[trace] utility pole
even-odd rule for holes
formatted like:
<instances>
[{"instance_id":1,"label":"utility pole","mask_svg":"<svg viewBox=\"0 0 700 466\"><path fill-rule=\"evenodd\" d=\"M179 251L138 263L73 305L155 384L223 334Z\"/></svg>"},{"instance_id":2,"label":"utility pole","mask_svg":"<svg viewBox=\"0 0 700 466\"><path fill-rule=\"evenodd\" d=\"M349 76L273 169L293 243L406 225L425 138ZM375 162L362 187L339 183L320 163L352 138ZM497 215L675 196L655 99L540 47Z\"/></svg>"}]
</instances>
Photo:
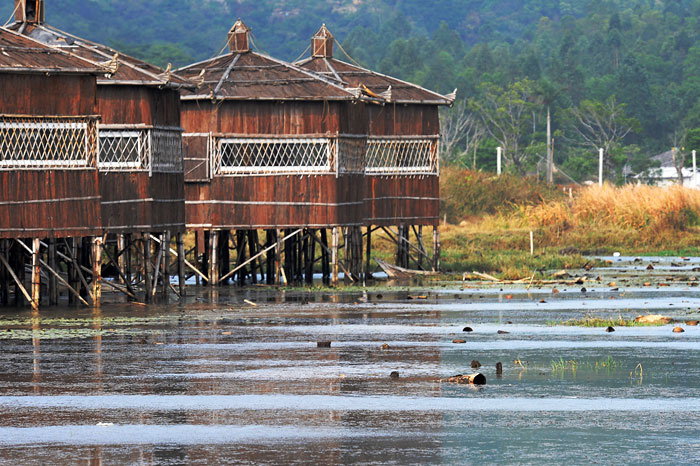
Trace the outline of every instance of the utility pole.
<instances>
[{"instance_id":1,"label":"utility pole","mask_svg":"<svg viewBox=\"0 0 700 466\"><path fill-rule=\"evenodd\" d=\"M553 157L551 127L551 115L550 108L548 105L547 110L547 179L548 183L553 184Z\"/></svg>"},{"instance_id":2,"label":"utility pole","mask_svg":"<svg viewBox=\"0 0 700 466\"><path fill-rule=\"evenodd\" d=\"M497 147L497 175L500 176L502 172L502 154L503 150L501 146Z\"/></svg>"}]
</instances>

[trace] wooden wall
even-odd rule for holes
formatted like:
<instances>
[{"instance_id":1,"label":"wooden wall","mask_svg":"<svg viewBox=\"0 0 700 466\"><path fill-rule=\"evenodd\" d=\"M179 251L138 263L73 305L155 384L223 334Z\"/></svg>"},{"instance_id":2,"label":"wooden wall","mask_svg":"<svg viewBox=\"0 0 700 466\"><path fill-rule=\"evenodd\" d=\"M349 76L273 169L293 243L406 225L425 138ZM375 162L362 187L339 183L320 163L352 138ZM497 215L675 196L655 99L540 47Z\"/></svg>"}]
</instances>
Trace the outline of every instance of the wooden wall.
<instances>
[{"instance_id":1,"label":"wooden wall","mask_svg":"<svg viewBox=\"0 0 700 466\"><path fill-rule=\"evenodd\" d=\"M0 170L0 238L93 236L101 233L101 213L97 170L14 170L10 171Z\"/></svg>"},{"instance_id":2,"label":"wooden wall","mask_svg":"<svg viewBox=\"0 0 700 466\"><path fill-rule=\"evenodd\" d=\"M439 176L413 177L390 177L368 176L365 182L365 203L364 210L365 214L364 223L368 225L398 225L403 223L411 225L439 225Z\"/></svg>"},{"instance_id":3,"label":"wooden wall","mask_svg":"<svg viewBox=\"0 0 700 466\"><path fill-rule=\"evenodd\" d=\"M302 227L326 227L338 225L361 225L363 212L364 177L360 175L336 177L332 175L318 176L270 176L216 177L209 183L186 183L187 209L187 223L189 228L203 229L214 228L225 228Z\"/></svg>"},{"instance_id":4,"label":"wooden wall","mask_svg":"<svg viewBox=\"0 0 700 466\"><path fill-rule=\"evenodd\" d=\"M89 236L99 234L101 225L100 197L97 169L59 170L44 169L40 170L8 169L0 170L0 238ZM0 114L43 116L87 116L96 114L96 84L94 76L83 75L9 74L2 73L0 79Z\"/></svg>"},{"instance_id":5,"label":"wooden wall","mask_svg":"<svg viewBox=\"0 0 700 466\"><path fill-rule=\"evenodd\" d=\"M369 123L369 135L374 136L417 135L439 135L440 131L438 107L434 105L418 105L389 104L382 106L372 105L368 105Z\"/></svg>"},{"instance_id":6,"label":"wooden wall","mask_svg":"<svg viewBox=\"0 0 700 466\"><path fill-rule=\"evenodd\" d=\"M104 124L142 124L146 125L180 127L180 99L178 91L173 90L142 86L100 85L97 91L97 105Z\"/></svg>"},{"instance_id":7,"label":"wooden wall","mask_svg":"<svg viewBox=\"0 0 700 466\"><path fill-rule=\"evenodd\" d=\"M206 132L257 135L347 134L367 134L367 121L363 104L356 104L349 102L283 102L251 101L226 101L213 104L208 101L182 101L182 124L186 131L191 133Z\"/></svg>"},{"instance_id":8,"label":"wooden wall","mask_svg":"<svg viewBox=\"0 0 700 466\"><path fill-rule=\"evenodd\" d=\"M182 174L161 174L155 173L150 178L147 172L100 172L100 189L102 196L102 207L104 226L107 232L170 231L174 233L184 231L184 178ZM141 86L100 85L98 89L98 106L104 124L142 124L154 126L180 127L180 99L178 91Z\"/></svg>"},{"instance_id":9,"label":"wooden wall","mask_svg":"<svg viewBox=\"0 0 700 466\"><path fill-rule=\"evenodd\" d=\"M44 74L12 74L0 73L0 114L43 116L75 116L96 115L96 82L94 76L86 75L52 75L48 76Z\"/></svg>"}]
</instances>

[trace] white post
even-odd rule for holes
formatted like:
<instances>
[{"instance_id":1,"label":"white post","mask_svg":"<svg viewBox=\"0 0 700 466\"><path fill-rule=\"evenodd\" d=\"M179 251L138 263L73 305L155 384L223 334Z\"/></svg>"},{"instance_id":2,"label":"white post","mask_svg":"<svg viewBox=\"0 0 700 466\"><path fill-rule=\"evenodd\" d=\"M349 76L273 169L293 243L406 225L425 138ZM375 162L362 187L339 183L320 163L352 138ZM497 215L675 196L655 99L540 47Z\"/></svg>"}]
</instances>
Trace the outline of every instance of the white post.
<instances>
[{"instance_id":1,"label":"white post","mask_svg":"<svg viewBox=\"0 0 700 466\"><path fill-rule=\"evenodd\" d=\"M534 235L533 231L530 231L530 249L531 255L534 255Z\"/></svg>"},{"instance_id":2,"label":"white post","mask_svg":"<svg viewBox=\"0 0 700 466\"><path fill-rule=\"evenodd\" d=\"M503 150L501 146L497 147L497 175L500 176L502 172L502 152Z\"/></svg>"},{"instance_id":3,"label":"white post","mask_svg":"<svg viewBox=\"0 0 700 466\"><path fill-rule=\"evenodd\" d=\"M698 187L697 178L697 164L696 155L697 151L693 149L692 153L693 167L693 187L696 188Z\"/></svg>"},{"instance_id":4,"label":"white post","mask_svg":"<svg viewBox=\"0 0 700 466\"><path fill-rule=\"evenodd\" d=\"M604 149L600 147L599 152L599 184L602 188L603 184L603 173L604 153Z\"/></svg>"}]
</instances>

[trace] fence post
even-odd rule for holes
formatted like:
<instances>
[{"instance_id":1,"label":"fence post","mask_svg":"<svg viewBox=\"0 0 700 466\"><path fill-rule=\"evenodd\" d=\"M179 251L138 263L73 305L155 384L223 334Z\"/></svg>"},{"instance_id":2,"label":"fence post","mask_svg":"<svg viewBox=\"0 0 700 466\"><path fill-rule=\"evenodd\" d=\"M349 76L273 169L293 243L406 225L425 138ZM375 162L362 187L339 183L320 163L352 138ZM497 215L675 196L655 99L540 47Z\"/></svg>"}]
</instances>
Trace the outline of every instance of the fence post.
<instances>
[{"instance_id":1,"label":"fence post","mask_svg":"<svg viewBox=\"0 0 700 466\"><path fill-rule=\"evenodd\" d=\"M602 188L603 184L603 174L604 154L604 149L600 147L599 152L599 184Z\"/></svg>"},{"instance_id":2,"label":"fence post","mask_svg":"<svg viewBox=\"0 0 700 466\"><path fill-rule=\"evenodd\" d=\"M503 150L501 146L497 147L497 175L500 176L502 172L502 154Z\"/></svg>"}]
</instances>

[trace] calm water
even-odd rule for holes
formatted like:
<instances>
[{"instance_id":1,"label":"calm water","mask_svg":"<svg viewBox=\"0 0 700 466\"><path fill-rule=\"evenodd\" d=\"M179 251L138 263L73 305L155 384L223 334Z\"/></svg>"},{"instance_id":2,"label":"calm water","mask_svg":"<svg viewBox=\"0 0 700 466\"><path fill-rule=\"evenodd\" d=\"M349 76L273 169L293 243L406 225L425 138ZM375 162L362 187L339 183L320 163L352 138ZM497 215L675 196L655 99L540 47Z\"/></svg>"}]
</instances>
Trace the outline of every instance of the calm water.
<instances>
[{"instance_id":1,"label":"calm water","mask_svg":"<svg viewBox=\"0 0 700 466\"><path fill-rule=\"evenodd\" d=\"M610 270L579 272L601 280L583 285L534 289L466 287L454 283L422 288L335 294L231 289L191 298L189 303L146 308L121 304L105 305L100 312L66 309L32 313L0 310L0 462L7 464L260 464L318 463L449 464L494 463L539 464L698 464L700 456L700 328L684 325L685 333L673 334L671 326L622 328L608 334L601 328L566 327L557 323L589 315L614 318L659 313L685 321L699 318L700 294L691 278L698 261L656 258L654 271L630 258L609 258L615 262ZM439 381L454 374L471 373L470 362L477 359L488 382L481 390ZM332 348L317 348L318 341L332 341ZM503 376L497 377L495 363L503 362ZM257 308L243 303L244 298L258 303ZM392 371L399 371L399 379L388 377Z\"/></svg>"}]
</instances>

